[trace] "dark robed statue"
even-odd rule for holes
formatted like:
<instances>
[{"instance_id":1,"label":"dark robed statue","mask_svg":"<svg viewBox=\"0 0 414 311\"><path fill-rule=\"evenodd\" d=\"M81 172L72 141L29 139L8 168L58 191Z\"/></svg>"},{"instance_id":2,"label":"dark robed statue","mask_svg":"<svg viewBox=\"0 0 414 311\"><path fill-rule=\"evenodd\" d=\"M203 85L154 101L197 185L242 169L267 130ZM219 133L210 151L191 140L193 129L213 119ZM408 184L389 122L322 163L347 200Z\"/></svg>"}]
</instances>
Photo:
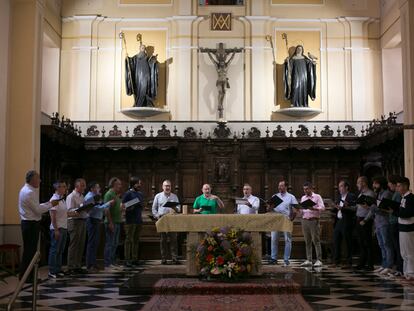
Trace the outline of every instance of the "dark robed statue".
<instances>
[{"instance_id":1,"label":"dark robed statue","mask_svg":"<svg viewBox=\"0 0 414 311\"><path fill-rule=\"evenodd\" d=\"M152 53L147 53L147 49L145 45L140 45L140 52L136 55L132 57L127 56L125 60L126 72L126 89L127 95L134 95L134 107L153 107L157 94L159 67L159 63L156 57Z\"/></svg>"},{"instance_id":2,"label":"dark robed statue","mask_svg":"<svg viewBox=\"0 0 414 311\"><path fill-rule=\"evenodd\" d=\"M309 57L304 55L304 50L302 45L296 46L294 54L286 59L284 65L284 90L285 98L291 101L291 107L308 107L308 95L313 100L315 100L316 95L316 64L315 59L312 55L308 53Z\"/></svg>"}]
</instances>

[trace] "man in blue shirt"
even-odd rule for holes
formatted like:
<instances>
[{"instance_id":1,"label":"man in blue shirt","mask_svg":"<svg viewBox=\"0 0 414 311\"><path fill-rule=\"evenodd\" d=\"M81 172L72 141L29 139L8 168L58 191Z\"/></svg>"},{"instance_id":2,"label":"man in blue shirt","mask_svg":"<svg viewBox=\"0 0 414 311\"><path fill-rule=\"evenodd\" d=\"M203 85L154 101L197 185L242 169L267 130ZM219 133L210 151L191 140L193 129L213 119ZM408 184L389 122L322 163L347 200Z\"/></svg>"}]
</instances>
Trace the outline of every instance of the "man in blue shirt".
<instances>
[{"instance_id":1,"label":"man in blue shirt","mask_svg":"<svg viewBox=\"0 0 414 311\"><path fill-rule=\"evenodd\" d=\"M290 219L293 213L292 208L293 206L298 204L297 199L291 194L287 192L287 182L283 180L279 182L278 187L279 193L275 194L284 201L272 209L273 212L279 213ZM271 232L271 264L277 264L279 234L282 233L284 234L285 245L284 254L284 262L283 266L286 267L291 263L289 261L291 252L292 244L292 236L291 232Z\"/></svg>"},{"instance_id":2,"label":"man in blue shirt","mask_svg":"<svg viewBox=\"0 0 414 311\"><path fill-rule=\"evenodd\" d=\"M124 254L126 262L126 266L130 267L134 264L138 264L139 248L139 240L142 227L142 219L143 201L144 197L141 191L142 183L141 179L137 177L131 177L130 182L130 189L124 194L122 202L127 204L133 200L137 202L130 206L126 206L125 215L125 219L126 221L124 226L126 237L125 237Z\"/></svg>"},{"instance_id":3,"label":"man in blue shirt","mask_svg":"<svg viewBox=\"0 0 414 311\"><path fill-rule=\"evenodd\" d=\"M85 197L85 202L94 201L95 203L94 207L89 211L87 220L86 221L86 225L88 240L87 239L86 262L88 272L97 272L98 270L96 262L97 251L99 243L100 235L100 227L102 222L104 209L109 207L113 204L113 200L110 201L104 204L95 201L100 201L102 200L97 200L100 196L100 185L95 181L93 181L88 184L88 192Z\"/></svg>"}]
</instances>

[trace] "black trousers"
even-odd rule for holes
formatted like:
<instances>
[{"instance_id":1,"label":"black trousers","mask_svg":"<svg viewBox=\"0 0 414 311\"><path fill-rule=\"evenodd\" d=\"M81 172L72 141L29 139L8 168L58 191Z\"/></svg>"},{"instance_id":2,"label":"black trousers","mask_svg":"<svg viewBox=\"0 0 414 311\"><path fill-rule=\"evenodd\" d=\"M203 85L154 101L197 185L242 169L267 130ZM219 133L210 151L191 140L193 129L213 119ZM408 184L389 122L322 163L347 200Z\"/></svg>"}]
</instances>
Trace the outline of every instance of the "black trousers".
<instances>
[{"instance_id":1,"label":"black trousers","mask_svg":"<svg viewBox=\"0 0 414 311\"><path fill-rule=\"evenodd\" d=\"M20 279L24 274L32 259L36 252L40 231L40 221L35 221L21 220L21 226L23 242L23 253L22 260L20 268ZM32 273L28 279L29 281L32 277Z\"/></svg>"},{"instance_id":2,"label":"black trousers","mask_svg":"<svg viewBox=\"0 0 414 311\"><path fill-rule=\"evenodd\" d=\"M362 226L358 223L363 219L359 219L358 218L356 228L357 226L358 241L359 239L360 255L359 266L363 267L367 265L371 268L373 265L373 251L372 234L373 220L368 221Z\"/></svg>"},{"instance_id":3,"label":"black trousers","mask_svg":"<svg viewBox=\"0 0 414 311\"><path fill-rule=\"evenodd\" d=\"M340 219L336 224L334 230L333 239L334 237L334 263L338 265L341 261L341 251L342 241L345 240L346 248L346 263L352 266L352 239L355 220Z\"/></svg>"}]
</instances>

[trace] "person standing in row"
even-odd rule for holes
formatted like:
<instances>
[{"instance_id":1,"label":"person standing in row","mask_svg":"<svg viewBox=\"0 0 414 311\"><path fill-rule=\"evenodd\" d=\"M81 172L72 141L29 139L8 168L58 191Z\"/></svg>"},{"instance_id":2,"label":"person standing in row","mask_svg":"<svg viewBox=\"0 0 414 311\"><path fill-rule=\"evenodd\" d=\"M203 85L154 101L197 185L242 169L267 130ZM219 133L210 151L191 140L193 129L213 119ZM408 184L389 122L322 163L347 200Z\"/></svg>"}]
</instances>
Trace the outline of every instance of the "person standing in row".
<instances>
[{"instance_id":1,"label":"person standing in row","mask_svg":"<svg viewBox=\"0 0 414 311\"><path fill-rule=\"evenodd\" d=\"M388 273L392 272L392 268L394 263L394 256L389 222L390 216L388 212L383 210L378 207L382 199L392 199L392 193L388 190L387 179L382 176L377 176L373 178L373 189L377 196L377 206L373 207L374 216L374 220L375 230L379 246L381 251L381 255L382 259L380 268L373 271L383 275L387 275Z\"/></svg>"},{"instance_id":2,"label":"person standing in row","mask_svg":"<svg viewBox=\"0 0 414 311\"><path fill-rule=\"evenodd\" d=\"M139 264L139 251L140 235L142 228L142 217L143 203L144 197L141 191L142 186L142 182L140 178L136 177L130 177L130 188L124 195L122 201L124 203L128 202L137 198L138 202L125 209L125 227L124 225L125 233L124 254L126 262L126 266L130 267L130 266Z\"/></svg>"},{"instance_id":3,"label":"person standing in row","mask_svg":"<svg viewBox=\"0 0 414 311\"><path fill-rule=\"evenodd\" d=\"M320 239L320 214L325 208L323 201L320 195L313 192L313 185L309 182L305 182L303 186L304 194L301 199L301 203L310 200L316 204L306 209L300 209L298 214L302 214L302 229L305 241L306 251L307 260L300 265L303 267L311 266L318 267L322 267L322 253ZM312 263L312 244L314 245L316 253L316 259L315 263Z\"/></svg>"},{"instance_id":4,"label":"person standing in row","mask_svg":"<svg viewBox=\"0 0 414 311\"><path fill-rule=\"evenodd\" d=\"M341 259L341 249L342 241L344 238L347 249L346 262L346 265L343 267L348 269L352 268L352 253L353 249L352 244L352 240L353 230L355 226L356 206L356 195L348 191L350 186L348 182L341 180L338 185L339 195L340 195L339 199L336 203L335 213L336 221L333 235L334 243L334 267L339 266Z\"/></svg>"},{"instance_id":5,"label":"person standing in row","mask_svg":"<svg viewBox=\"0 0 414 311\"><path fill-rule=\"evenodd\" d=\"M120 197L122 189L122 183L120 179L116 177L112 177L109 182L109 190L105 193L104 198L104 203L107 203L113 200L113 204L109 208L105 210L105 236L104 263L106 270L111 270L119 268L115 265L116 261L116 253L119 242L120 233L122 220L122 212L121 201Z\"/></svg>"},{"instance_id":6,"label":"person standing in row","mask_svg":"<svg viewBox=\"0 0 414 311\"><path fill-rule=\"evenodd\" d=\"M414 195L409 191L410 183L409 178L403 177L397 182L397 190L401 194L402 198L400 208L395 214L398 218L399 228L399 238L401 253L403 260L403 269L404 277L409 281L414 281Z\"/></svg>"},{"instance_id":7,"label":"person standing in row","mask_svg":"<svg viewBox=\"0 0 414 311\"><path fill-rule=\"evenodd\" d=\"M276 195L284 201L272 210L278 214L279 213L285 216L286 218L291 219L293 212L293 207L298 204L297 199L291 194L287 190L287 182L283 180L278 183L278 189L279 191ZM285 244L284 253L284 267L288 266L291 263L289 262L292 246L292 234L291 232L271 232L271 264L277 264L278 247L279 237L280 234L283 233L284 237Z\"/></svg>"},{"instance_id":8,"label":"person standing in row","mask_svg":"<svg viewBox=\"0 0 414 311\"><path fill-rule=\"evenodd\" d=\"M93 201L96 203L93 207L88 213L88 217L86 221L87 235L86 260L86 265L89 272L93 273L98 271L96 260L97 253L100 237L100 227L102 223L103 216L104 210L110 207L114 202L114 200L111 200L106 203L102 204L100 198L97 203L94 198L100 197L101 193L100 184L95 181L93 181L88 184L88 192L85 197L85 202Z\"/></svg>"},{"instance_id":9,"label":"person standing in row","mask_svg":"<svg viewBox=\"0 0 414 311\"><path fill-rule=\"evenodd\" d=\"M398 216L397 218L391 211L389 220L390 224L390 230L392 246L394 251L394 257L395 269L396 271L392 274L395 276L403 276L403 261L401 255L399 241ZM400 193L397 190L397 183L401 177L396 175L388 176L388 187L392 194L392 200L400 203L402 198Z\"/></svg>"},{"instance_id":10,"label":"person standing in row","mask_svg":"<svg viewBox=\"0 0 414 311\"><path fill-rule=\"evenodd\" d=\"M67 236L67 207L64 198L66 194L67 188L65 181L59 180L54 183L53 185L55 192L51 198L51 200L59 200L58 204L50 209L51 224L50 225L50 233L51 243L50 245L48 262L49 266L49 272L48 274L49 278L55 278L64 276L62 269L62 258L66 246Z\"/></svg>"},{"instance_id":11,"label":"person standing in row","mask_svg":"<svg viewBox=\"0 0 414 311\"><path fill-rule=\"evenodd\" d=\"M260 206L260 201L256 196L252 195L252 188L249 184L245 183L243 187L243 199L247 201L246 202L245 204L238 204L237 207L237 214L257 214Z\"/></svg>"},{"instance_id":12,"label":"person standing in row","mask_svg":"<svg viewBox=\"0 0 414 311\"><path fill-rule=\"evenodd\" d=\"M171 181L165 180L162 184L163 191L155 195L153 202L152 211L153 216L158 219L169 213L174 213L174 209L170 207L166 207L163 205L167 202L179 202L178 198L175 194L171 192ZM177 232L161 232L160 235L160 250L162 259L160 263L164 265L167 264L168 244L168 238L170 241L170 250L172 258L172 264L180 264L177 257ZM180 211L180 205L177 205L176 209Z\"/></svg>"},{"instance_id":13,"label":"person standing in row","mask_svg":"<svg viewBox=\"0 0 414 311\"><path fill-rule=\"evenodd\" d=\"M26 173L25 180L25 184L21 189L19 193L18 204L19 213L21 221L21 227L23 243L23 253L20 268L19 278L22 278L25 272L36 252L40 233L40 221L43 214L59 203L55 200L40 204L39 201L39 188L41 180L38 172L34 170L31 170ZM31 274L27 280L29 282L33 281L33 274Z\"/></svg>"},{"instance_id":14,"label":"person standing in row","mask_svg":"<svg viewBox=\"0 0 414 311\"><path fill-rule=\"evenodd\" d=\"M86 181L82 178L75 179L74 190L67 196L66 201L68 213L68 231L69 237L68 260L68 266L69 272L73 274L87 272L82 269L82 257L84 252L86 236L86 220L88 216L87 212L83 211L79 213L75 210L78 208L84 203L84 194L86 187Z\"/></svg>"},{"instance_id":15,"label":"person standing in row","mask_svg":"<svg viewBox=\"0 0 414 311\"><path fill-rule=\"evenodd\" d=\"M373 253L372 236L373 218L373 214L372 210L376 204L373 204L370 206L366 204L357 204L357 210L356 212L357 222L356 226L359 243L360 253L359 264L355 267L358 269L365 269L369 271L374 270L373 265ZM357 187L360 192L358 197L361 197L363 195L375 199L376 195L368 186L368 179L364 176L360 176L357 180Z\"/></svg>"},{"instance_id":16,"label":"person standing in row","mask_svg":"<svg viewBox=\"0 0 414 311\"><path fill-rule=\"evenodd\" d=\"M212 189L210 184L205 184L202 186L202 190L203 194L197 197L194 202L193 205L193 209L194 213L205 214L217 214L218 209L221 208L220 209L224 208L224 204L221 199L217 196L211 193Z\"/></svg>"}]
</instances>

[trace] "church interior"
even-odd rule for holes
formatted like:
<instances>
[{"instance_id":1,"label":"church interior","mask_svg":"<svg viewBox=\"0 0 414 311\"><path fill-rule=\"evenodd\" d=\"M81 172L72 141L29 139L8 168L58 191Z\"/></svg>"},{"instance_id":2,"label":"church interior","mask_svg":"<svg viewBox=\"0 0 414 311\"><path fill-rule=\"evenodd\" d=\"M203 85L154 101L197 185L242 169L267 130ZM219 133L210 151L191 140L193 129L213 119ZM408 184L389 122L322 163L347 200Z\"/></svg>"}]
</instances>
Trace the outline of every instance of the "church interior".
<instances>
[{"instance_id":1,"label":"church interior","mask_svg":"<svg viewBox=\"0 0 414 311\"><path fill-rule=\"evenodd\" d=\"M0 181L0 309L23 310L414 310L414 210L409 181L414 185L414 0L1 0L0 5ZM231 265L218 261L205 280L203 274L215 261L203 261L205 234L222 239L241 229L236 263L250 260L235 281L230 273ZM397 201L394 194L402 192L397 205L381 211L381 200ZM90 204L85 198L96 184L101 189ZM295 201L286 204L288 215L277 208L285 203L285 193ZM30 212L23 198L25 190L32 192ZM375 201L360 201L370 190ZM345 201L348 193L357 195L357 200ZM308 210L302 204L307 198L313 202ZM50 267L61 260L60 267L56 272ZM99 220L91 214L101 208ZM81 231L83 243L75 244ZM164 207L165 202L177 202L171 207ZM350 204L350 214L341 211ZM69 209L59 215L59 206Z\"/></svg>"}]
</instances>

